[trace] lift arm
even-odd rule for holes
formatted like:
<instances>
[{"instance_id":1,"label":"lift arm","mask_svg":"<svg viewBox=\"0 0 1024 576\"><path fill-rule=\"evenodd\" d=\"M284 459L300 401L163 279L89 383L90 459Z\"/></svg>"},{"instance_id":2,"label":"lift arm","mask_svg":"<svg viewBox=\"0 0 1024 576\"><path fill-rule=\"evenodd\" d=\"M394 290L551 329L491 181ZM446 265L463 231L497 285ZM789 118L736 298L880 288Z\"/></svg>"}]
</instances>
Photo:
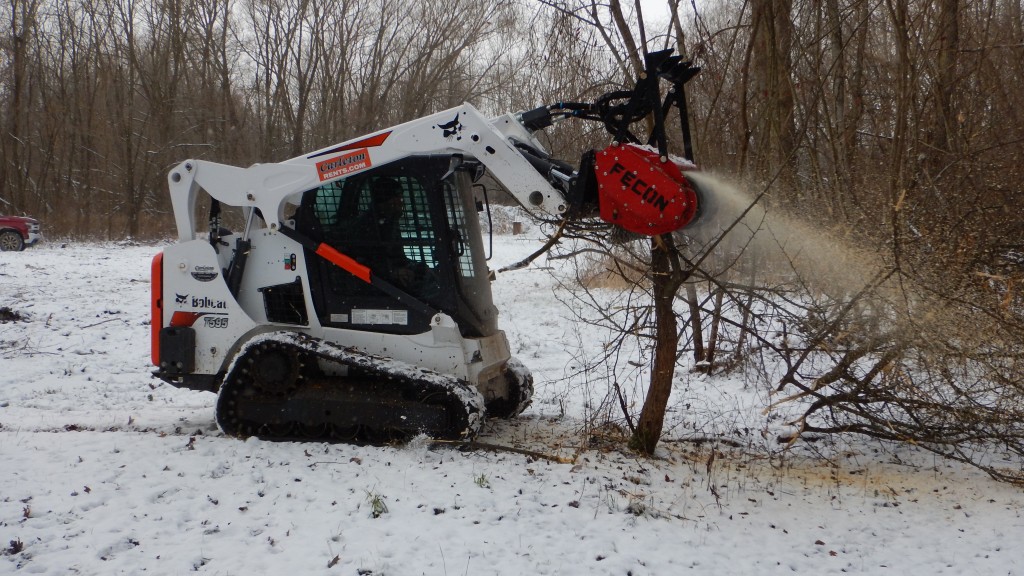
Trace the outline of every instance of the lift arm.
<instances>
[{"instance_id":1,"label":"lift arm","mask_svg":"<svg viewBox=\"0 0 1024 576\"><path fill-rule=\"evenodd\" d=\"M640 234L657 235L685 227L698 215L700 200L695 188L682 173L693 166L686 160L669 155L664 121L670 109L679 108L687 158L690 154L683 84L698 71L669 50L647 55L647 72L632 90L611 92L593 103L560 103L489 120L468 103L365 136L331 146L285 161L242 168L201 160L187 160L174 167L167 177L180 241L194 239L197 229L193 220L198 189L202 188L215 200L228 205L258 210L271 230L279 230L288 204L298 204L302 192L406 157L430 154L454 155L478 160L527 210L547 218L582 217L598 212L603 220ZM600 151L585 151L578 169L549 157L533 133L568 118L601 121L613 136L612 145ZM633 133L630 125L653 116L653 127L645 143ZM667 96L662 100L660 89L662 79L671 84Z\"/></svg>"}]
</instances>

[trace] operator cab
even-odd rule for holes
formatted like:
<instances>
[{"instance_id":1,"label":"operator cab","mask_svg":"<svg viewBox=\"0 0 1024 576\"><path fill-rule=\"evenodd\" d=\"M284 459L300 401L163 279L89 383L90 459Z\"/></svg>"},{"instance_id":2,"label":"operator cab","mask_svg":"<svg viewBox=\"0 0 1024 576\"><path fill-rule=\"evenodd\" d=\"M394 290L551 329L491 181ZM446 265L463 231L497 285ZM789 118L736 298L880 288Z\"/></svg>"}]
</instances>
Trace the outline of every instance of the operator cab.
<instances>
[{"instance_id":1,"label":"operator cab","mask_svg":"<svg viewBox=\"0 0 1024 576\"><path fill-rule=\"evenodd\" d=\"M478 219L472 197L470 163L454 170L451 155L409 157L305 192L295 219L297 231L330 246L371 269L372 273L432 308L454 318L464 337L486 337L497 332L497 310L493 305ZM306 261L310 263L310 284L315 311L323 326L377 332L413 334L429 331L432 314L401 304L396 298L323 259L307 253Z\"/></svg>"}]
</instances>

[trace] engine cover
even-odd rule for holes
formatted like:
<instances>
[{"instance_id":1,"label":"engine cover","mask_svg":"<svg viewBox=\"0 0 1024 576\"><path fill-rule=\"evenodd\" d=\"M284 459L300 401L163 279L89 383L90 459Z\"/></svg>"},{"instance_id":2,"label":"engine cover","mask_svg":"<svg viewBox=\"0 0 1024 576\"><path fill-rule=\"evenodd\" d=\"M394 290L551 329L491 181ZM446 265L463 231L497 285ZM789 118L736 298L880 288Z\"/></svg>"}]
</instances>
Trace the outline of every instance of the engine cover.
<instances>
[{"instance_id":1,"label":"engine cover","mask_svg":"<svg viewBox=\"0 0 1024 576\"><path fill-rule=\"evenodd\" d=\"M595 169L598 188L600 215L603 220L635 233L652 236L668 233L684 227L698 215L698 195L683 175L678 165L672 161L662 161L657 152L632 144L622 144L604 149L596 154Z\"/></svg>"}]
</instances>

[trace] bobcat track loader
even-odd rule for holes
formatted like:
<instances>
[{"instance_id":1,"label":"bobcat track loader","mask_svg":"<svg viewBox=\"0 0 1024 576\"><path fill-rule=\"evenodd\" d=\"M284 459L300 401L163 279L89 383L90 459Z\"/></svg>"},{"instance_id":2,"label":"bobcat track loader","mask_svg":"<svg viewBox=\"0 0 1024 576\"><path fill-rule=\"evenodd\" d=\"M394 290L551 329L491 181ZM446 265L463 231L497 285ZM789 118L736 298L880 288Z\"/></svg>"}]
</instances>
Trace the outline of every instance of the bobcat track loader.
<instances>
[{"instance_id":1,"label":"bobcat track loader","mask_svg":"<svg viewBox=\"0 0 1024 576\"><path fill-rule=\"evenodd\" d=\"M423 433L438 439L470 439L476 435L484 418L519 415L532 399L531 373L510 355L509 345L498 324L471 185L485 170L530 212L549 219L585 218L598 213L603 220L636 233L654 235L682 229L696 218L703 202L683 171L693 166L675 159L666 150L665 116L678 108L686 150L690 158L683 84L699 71L668 51L647 55L647 72L634 89L611 93L593 103L561 103L489 119L467 104L284 161L241 168L200 160L185 160L167 175L179 240L154 258L152 265L152 357L157 377L178 387L217 392L216 420L225 433L242 437L380 441ZM614 138L609 148L584 153L577 168L549 157L533 133L570 118L603 122ZM222 230L220 213L223 206L239 208L246 224L239 231ZM196 207L201 191L211 197L208 223L196 222ZM649 138L643 143L629 130L632 123L653 117Z\"/></svg>"}]
</instances>

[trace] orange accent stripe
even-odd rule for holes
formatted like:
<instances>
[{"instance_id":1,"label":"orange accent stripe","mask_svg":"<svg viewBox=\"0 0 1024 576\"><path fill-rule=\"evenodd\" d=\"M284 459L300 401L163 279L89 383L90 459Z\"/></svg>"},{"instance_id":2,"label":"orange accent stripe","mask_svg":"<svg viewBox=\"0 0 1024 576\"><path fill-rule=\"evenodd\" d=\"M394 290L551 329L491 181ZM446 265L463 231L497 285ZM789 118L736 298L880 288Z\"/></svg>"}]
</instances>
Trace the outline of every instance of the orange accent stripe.
<instances>
[{"instance_id":1,"label":"orange accent stripe","mask_svg":"<svg viewBox=\"0 0 1024 576\"><path fill-rule=\"evenodd\" d=\"M186 311L175 311L172 315L171 319L169 323L169 327L192 327L198 319L206 313Z\"/></svg>"},{"instance_id":2,"label":"orange accent stripe","mask_svg":"<svg viewBox=\"0 0 1024 576\"><path fill-rule=\"evenodd\" d=\"M367 283L372 283L371 276L371 270L367 267L359 263L350 257L343 254L327 244L322 243L316 248L315 253L357 277Z\"/></svg>"},{"instance_id":3,"label":"orange accent stripe","mask_svg":"<svg viewBox=\"0 0 1024 576\"><path fill-rule=\"evenodd\" d=\"M151 358L153 365L159 366L160 362L159 346L159 336L162 325L162 267L163 253L159 252L153 259L151 266Z\"/></svg>"},{"instance_id":4,"label":"orange accent stripe","mask_svg":"<svg viewBox=\"0 0 1024 576\"><path fill-rule=\"evenodd\" d=\"M359 141L347 144L335 150L337 151L342 151L365 147L374 147L382 145L392 132L390 131L384 133L369 137Z\"/></svg>"}]
</instances>

